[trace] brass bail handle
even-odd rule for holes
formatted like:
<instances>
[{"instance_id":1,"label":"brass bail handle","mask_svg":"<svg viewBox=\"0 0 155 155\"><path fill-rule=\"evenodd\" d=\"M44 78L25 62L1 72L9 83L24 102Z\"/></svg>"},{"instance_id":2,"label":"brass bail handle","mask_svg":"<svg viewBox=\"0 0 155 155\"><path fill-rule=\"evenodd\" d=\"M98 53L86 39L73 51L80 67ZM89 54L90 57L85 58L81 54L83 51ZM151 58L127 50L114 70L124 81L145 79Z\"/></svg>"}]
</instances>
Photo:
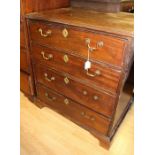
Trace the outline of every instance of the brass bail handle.
<instances>
[{"instance_id":1,"label":"brass bail handle","mask_svg":"<svg viewBox=\"0 0 155 155\"><path fill-rule=\"evenodd\" d=\"M83 117L92 121L95 121L95 118L92 116L87 115L85 112L81 112L81 116L83 116Z\"/></svg>"},{"instance_id":2,"label":"brass bail handle","mask_svg":"<svg viewBox=\"0 0 155 155\"><path fill-rule=\"evenodd\" d=\"M49 95L46 91L45 95L47 98L53 101L56 100L56 97L52 96L54 97L49 96Z\"/></svg>"},{"instance_id":3,"label":"brass bail handle","mask_svg":"<svg viewBox=\"0 0 155 155\"><path fill-rule=\"evenodd\" d=\"M90 73L89 70L90 69L85 70L88 72L86 72L88 76L93 77L95 77L101 75L101 72L98 70L96 70L94 74Z\"/></svg>"},{"instance_id":4,"label":"brass bail handle","mask_svg":"<svg viewBox=\"0 0 155 155\"><path fill-rule=\"evenodd\" d=\"M42 50L41 54L43 58L43 59L48 60L49 60L53 58L53 56L54 55L50 54L47 56L45 56L45 52L43 51Z\"/></svg>"},{"instance_id":5,"label":"brass bail handle","mask_svg":"<svg viewBox=\"0 0 155 155\"><path fill-rule=\"evenodd\" d=\"M89 74L89 69L85 70L87 71L87 75L91 77L95 77L97 75L90 73Z\"/></svg>"},{"instance_id":6,"label":"brass bail handle","mask_svg":"<svg viewBox=\"0 0 155 155\"><path fill-rule=\"evenodd\" d=\"M55 77L48 78L48 74L46 73L44 73L45 80L49 82L56 80L55 79Z\"/></svg>"},{"instance_id":7,"label":"brass bail handle","mask_svg":"<svg viewBox=\"0 0 155 155\"><path fill-rule=\"evenodd\" d=\"M51 35L52 33L52 31L50 30L48 30L44 33L46 34L44 34L42 29L40 28L37 30L39 31L41 36L43 37L47 37Z\"/></svg>"},{"instance_id":8,"label":"brass bail handle","mask_svg":"<svg viewBox=\"0 0 155 155\"><path fill-rule=\"evenodd\" d=\"M91 40L90 38L86 38L86 43L89 51L92 52L95 50L99 49L97 48L102 48L104 45L103 41L98 41L96 45L96 47L92 47L90 46Z\"/></svg>"}]
</instances>

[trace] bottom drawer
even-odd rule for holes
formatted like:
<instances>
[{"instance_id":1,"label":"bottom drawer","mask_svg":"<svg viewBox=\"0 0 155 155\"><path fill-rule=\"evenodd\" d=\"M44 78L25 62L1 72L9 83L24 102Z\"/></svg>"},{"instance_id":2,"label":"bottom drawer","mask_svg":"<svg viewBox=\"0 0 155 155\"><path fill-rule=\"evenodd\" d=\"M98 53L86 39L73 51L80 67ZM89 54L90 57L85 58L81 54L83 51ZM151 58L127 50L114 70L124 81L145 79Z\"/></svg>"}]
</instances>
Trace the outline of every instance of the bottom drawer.
<instances>
[{"instance_id":1,"label":"bottom drawer","mask_svg":"<svg viewBox=\"0 0 155 155\"><path fill-rule=\"evenodd\" d=\"M59 94L58 94L52 90L50 90L45 87L38 84L37 87L37 97L42 101L46 103L53 109L65 116L67 117L74 122L84 127L85 128L89 128L89 129L97 131L105 135L107 135L110 124L110 119L108 119L97 113L82 106L63 96Z\"/></svg>"},{"instance_id":2,"label":"bottom drawer","mask_svg":"<svg viewBox=\"0 0 155 155\"><path fill-rule=\"evenodd\" d=\"M20 72L20 90L24 92L25 94L29 95L33 95L32 91L31 90L31 83L32 85L31 81L31 77L27 74L21 71Z\"/></svg>"}]
</instances>

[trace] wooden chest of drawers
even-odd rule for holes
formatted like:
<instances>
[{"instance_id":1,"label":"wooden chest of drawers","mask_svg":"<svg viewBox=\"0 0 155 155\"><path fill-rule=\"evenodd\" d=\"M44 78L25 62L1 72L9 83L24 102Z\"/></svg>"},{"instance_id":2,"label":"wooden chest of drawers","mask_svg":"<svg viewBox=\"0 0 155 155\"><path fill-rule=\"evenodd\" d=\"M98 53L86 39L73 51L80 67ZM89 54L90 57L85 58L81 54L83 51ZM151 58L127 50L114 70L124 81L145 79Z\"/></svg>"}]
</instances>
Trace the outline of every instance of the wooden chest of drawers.
<instances>
[{"instance_id":1,"label":"wooden chest of drawers","mask_svg":"<svg viewBox=\"0 0 155 155\"><path fill-rule=\"evenodd\" d=\"M128 109L131 103L133 86L131 86L127 83L127 79L133 60L133 15L126 13L103 13L75 8L64 8L38 13L27 14L30 43L30 53L33 66L37 96L36 97L36 102L50 107L86 129L101 140L104 146L108 147L116 130ZM87 61L91 62L91 67L85 68L84 66Z\"/></svg>"}]
</instances>

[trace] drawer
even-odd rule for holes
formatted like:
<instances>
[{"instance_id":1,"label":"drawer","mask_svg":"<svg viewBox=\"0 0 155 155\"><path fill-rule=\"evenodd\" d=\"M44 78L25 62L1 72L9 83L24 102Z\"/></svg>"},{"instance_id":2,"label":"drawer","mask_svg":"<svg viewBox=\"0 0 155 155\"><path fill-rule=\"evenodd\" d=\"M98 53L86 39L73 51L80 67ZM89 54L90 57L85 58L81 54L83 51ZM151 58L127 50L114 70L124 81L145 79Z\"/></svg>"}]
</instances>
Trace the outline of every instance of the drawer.
<instances>
[{"instance_id":1,"label":"drawer","mask_svg":"<svg viewBox=\"0 0 155 155\"><path fill-rule=\"evenodd\" d=\"M26 48L26 42L25 38L26 36L25 35L24 22L20 22L20 46Z\"/></svg>"},{"instance_id":2,"label":"drawer","mask_svg":"<svg viewBox=\"0 0 155 155\"><path fill-rule=\"evenodd\" d=\"M23 48L20 48L20 69L28 73L29 73L28 61L27 56L27 50Z\"/></svg>"},{"instance_id":3,"label":"drawer","mask_svg":"<svg viewBox=\"0 0 155 155\"><path fill-rule=\"evenodd\" d=\"M31 77L27 74L21 71L20 72L20 90L24 92L25 94L29 95L33 95L32 91L31 90Z\"/></svg>"},{"instance_id":4,"label":"drawer","mask_svg":"<svg viewBox=\"0 0 155 155\"><path fill-rule=\"evenodd\" d=\"M65 97L59 94L44 87L40 85L37 85L37 95L39 99L49 105L53 109L67 117L74 122L86 128L91 128L92 130L96 130L105 135L107 135L110 123L110 120L106 118L101 115L94 112L80 105Z\"/></svg>"},{"instance_id":5,"label":"drawer","mask_svg":"<svg viewBox=\"0 0 155 155\"><path fill-rule=\"evenodd\" d=\"M113 36L102 34L104 33L99 32L87 31L80 28L71 27L67 25L57 24L49 24L42 22L36 22L32 21L29 23L30 31L30 37L32 41L37 42L41 44L47 45L54 48L66 51L67 52L75 53L82 56L86 58L88 54L87 55L88 48L89 46L90 52L90 59L98 61L104 62L118 66L122 66L123 64L123 53L125 45L125 40L122 40Z\"/></svg>"},{"instance_id":6,"label":"drawer","mask_svg":"<svg viewBox=\"0 0 155 155\"><path fill-rule=\"evenodd\" d=\"M85 85L75 81L71 79L66 75L47 68L39 65L35 65L35 70L36 78L37 82L38 82L56 91L57 92L62 94L74 100L79 103L84 105L90 108L95 111L107 116L107 117L111 117L113 113L115 101L115 97L99 91L91 87L89 87Z\"/></svg>"},{"instance_id":7,"label":"drawer","mask_svg":"<svg viewBox=\"0 0 155 155\"><path fill-rule=\"evenodd\" d=\"M49 66L49 67L54 68L59 71L62 71L68 73L73 76L77 77L79 79L87 81L87 82L95 85L102 88L113 92L116 93L117 91L118 86L121 74L121 72L102 65L102 66L96 63L92 63L92 66L90 70L89 71L89 75L87 72L84 68L84 64L86 60L79 57L73 56L69 54L63 52L59 52L55 50L52 50L48 48L41 46L40 46L36 44L32 44L31 48L31 52L35 61L37 62L38 61Z\"/></svg>"}]
</instances>

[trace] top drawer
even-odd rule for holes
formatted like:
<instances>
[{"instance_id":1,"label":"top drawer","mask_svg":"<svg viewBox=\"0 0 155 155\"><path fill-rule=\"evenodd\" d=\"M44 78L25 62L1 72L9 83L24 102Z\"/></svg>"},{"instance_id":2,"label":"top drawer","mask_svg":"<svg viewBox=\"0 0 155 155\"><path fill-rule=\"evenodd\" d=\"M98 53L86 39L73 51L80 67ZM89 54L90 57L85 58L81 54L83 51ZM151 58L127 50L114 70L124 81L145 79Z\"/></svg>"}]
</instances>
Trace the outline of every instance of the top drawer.
<instances>
[{"instance_id":1,"label":"top drawer","mask_svg":"<svg viewBox=\"0 0 155 155\"><path fill-rule=\"evenodd\" d=\"M80 28L71 27L67 25L58 24L52 23L52 24L41 22L35 21L31 21L29 22L30 30L30 36L31 40L39 43L45 45L68 52L76 53L76 54L84 57L87 58L88 52L87 53L88 49L92 52L90 52L90 59L91 59L111 64L118 66L122 66L123 64L123 53L125 45L125 41L115 37L106 35L98 32L87 31Z\"/></svg>"}]
</instances>

